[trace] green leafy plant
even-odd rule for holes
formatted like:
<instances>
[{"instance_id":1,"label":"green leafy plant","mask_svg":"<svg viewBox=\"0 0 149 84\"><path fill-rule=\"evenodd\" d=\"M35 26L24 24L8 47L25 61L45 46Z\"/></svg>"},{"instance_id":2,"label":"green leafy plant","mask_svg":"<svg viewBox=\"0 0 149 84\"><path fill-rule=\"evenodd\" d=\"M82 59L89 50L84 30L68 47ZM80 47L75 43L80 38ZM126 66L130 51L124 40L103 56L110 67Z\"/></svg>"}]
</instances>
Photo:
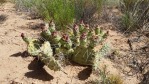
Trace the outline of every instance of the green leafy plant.
<instances>
[{"instance_id":1,"label":"green leafy plant","mask_svg":"<svg viewBox=\"0 0 149 84\"><path fill-rule=\"evenodd\" d=\"M79 24L75 24L73 28L69 30L71 33L72 34L68 33L68 30L65 32L58 31L53 21L50 21L50 23L41 25L42 32L41 33L41 38L39 39L33 39L26 37L27 36L23 34L21 35L23 40L27 43L28 47L27 52L32 56L39 56L40 60L51 69L55 71L60 70L62 68L60 64L56 59L55 56L57 56L60 58L59 54L63 54L71 60L82 65L89 65L93 67L93 69L97 69L100 57L104 56L110 49L106 42L105 44L104 42L108 35L108 32L104 32L98 25L94 30L90 28L89 29L89 25L85 25L83 21L82 20ZM100 48L96 49L94 48L97 46L99 46L100 44Z\"/></svg>"},{"instance_id":2,"label":"green leafy plant","mask_svg":"<svg viewBox=\"0 0 149 84\"><path fill-rule=\"evenodd\" d=\"M135 30L141 28L142 28L143 25L149 17L149 7L148 3L149 5L149 0L121 0L121 4L122 12L124 13L122 19L123 24L125 28L125 29L129 30L133 31L131 30Z\"/></svg>"},{"instance_id":3,"label":"green leafy plant","mask_svg":"<svg viewBox=\"0 0 149 84\"><path fill-rule=\"evenodd\" d=\"M57 26L60 26L62 28L66 27L66 25L68 25L74 22L75 20L78 21L81 19L85 20L86 22L90 20L94 15L96 13L98 13L99 14L102 7L102 0L16 0L16 7L18 7L18 9L22 9L30 11L32 14L32 11L34 11L33 13L37 15L42 17L45 21L48 21L52 19L56 22Z\"/></svg>"}]
</instances>

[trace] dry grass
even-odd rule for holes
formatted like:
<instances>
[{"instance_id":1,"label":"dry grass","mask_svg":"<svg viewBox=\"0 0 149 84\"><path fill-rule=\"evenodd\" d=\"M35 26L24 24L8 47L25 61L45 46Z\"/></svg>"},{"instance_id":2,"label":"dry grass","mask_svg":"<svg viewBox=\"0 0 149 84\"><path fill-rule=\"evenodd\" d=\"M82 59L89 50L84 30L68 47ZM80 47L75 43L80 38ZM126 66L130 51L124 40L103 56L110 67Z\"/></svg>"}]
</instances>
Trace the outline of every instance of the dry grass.
<instances>
[{"instance_id":1,"label":"dry grass","mask_svg":"<svg viewBox=\"0 0 149 84\"><path fill-rule=\"evenodd\" d=\"M110 84L123 84L123 82L122 78L118 75L111 75L108 77L109 83Z\"/></svg>"},{"instance_id":2,"label":"dry grass","mask_svg":"<svg viewBox=\"0 0 149 84\"><path fill-rule=\"evenodd\" d=\"M122 18L123 24L125 28L126 29L132 31L136 30L137 29L142 28L144 24L149 17L149 7L148 3L149 5L149 0L122 0L121 4L122 12L124 13Z\"/></svg>"}]
</instances>

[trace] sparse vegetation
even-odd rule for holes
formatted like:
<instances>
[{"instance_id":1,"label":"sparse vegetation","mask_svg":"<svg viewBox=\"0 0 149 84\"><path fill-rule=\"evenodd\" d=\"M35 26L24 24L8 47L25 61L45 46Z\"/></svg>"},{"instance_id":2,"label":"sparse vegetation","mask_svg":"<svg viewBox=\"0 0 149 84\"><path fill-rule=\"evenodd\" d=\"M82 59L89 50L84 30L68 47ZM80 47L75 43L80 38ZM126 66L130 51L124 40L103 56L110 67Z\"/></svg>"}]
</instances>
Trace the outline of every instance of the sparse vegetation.
<instances>
[{"instance_id":1,"label":"sparse vegetation","mask_svg":"<svg viewBox=\"0 0 149 84\"><path fill-rule=\"evenodd\" d=\"M40 16L46 21L53 19L56 23L58 25L62 27L66 27L65 26L72 23L76 20L76 21L80 21L82 19L87 22L88 21L93 17L95 13L97 13L99 14L102 7L102 0L16 0L16 4L19 10L20 9L25 9L31 12L34 11L34 15L35 13Z\"/></svg>"},{"instance_id":2,"label":"sparse vegetation","mask_svg":"<svg viewBox=\"0 0 149 84\"><path fill-rule=\"evenodd\" d=\"M148 84L149 74L149 7L149 0L0 0L0 51L2 51L1 55L0 64L1 71L0 82L8 84L15 83L20 83L31 84L36 81L42 84L46 83L59 84L102 84L124 84L122 83L131 84ZM27 46L27 51L24 47L26 42ZM19 35L20 33L24 43L22 41ZM22 58L26 58L25 61L22 62ZM101 58L104 56L106 58Z\"/></svg>"},{"instance_id":3,"label":"sparse vegetation","mask_svg":"<svg viewBox=\"0 0 149 84\"><path fill-rule=\"evenodd\" d=\"M134 30L133 31L135 30L143 27L144 23L146 23L149 17L149 7L148 3L149 5L149 0L121 0L121 8L123 9L121 9L124 14L123 13L122 21L124 26L126 30L130 31Z\"/></svg>"},{"instance_id":4,"label":"sparse vegetation","mask_svg":"<svg viewBox=\"0 0 149 84\"><path fill-rule=\"evenodd\" d=\"M109 80L109 84L123 84L123 79L118 75L109 75L108 80Z\"/></svg>"},{"instance_id":5,"label":"sparse vegetation","mask_svg":"<svg viewBox=\"0 0 149 84\"><path fill-rule=\"evenodd\" d=\"M92 82L90 82L86 84L91 84L89 83L94 84L123 84L123 80L119 75L115 75L111 74L111 76L107 71L107 70L106 66L102 67L104 68L98 69L98 71L99 77L98 75L99 79L91 81Z\"/></svg>"},{"instance_id":6,"label":"sparse vegetation","mask_svg":"<svg viewBox=\"0 0 149 84\"><path fill-rule=\"evenodd\" d=\"M96 15L100 15L104 0L75 0L75 18L78 20L82 19L86 22L90 21L90 19L91 21L93 17L96 13Z\"/></svg>"},{"instance_id":7,"label":"sparse vegetation","mask_svg":"<svg viewBox=\"0 0 149 84\"><path fill-rule=\"evenodd\" d=\"M114 6L118 6L120 1L121 0L104 0L106 5L108 6L112 6L110 7Z\"/></svg>"}]
</instances>

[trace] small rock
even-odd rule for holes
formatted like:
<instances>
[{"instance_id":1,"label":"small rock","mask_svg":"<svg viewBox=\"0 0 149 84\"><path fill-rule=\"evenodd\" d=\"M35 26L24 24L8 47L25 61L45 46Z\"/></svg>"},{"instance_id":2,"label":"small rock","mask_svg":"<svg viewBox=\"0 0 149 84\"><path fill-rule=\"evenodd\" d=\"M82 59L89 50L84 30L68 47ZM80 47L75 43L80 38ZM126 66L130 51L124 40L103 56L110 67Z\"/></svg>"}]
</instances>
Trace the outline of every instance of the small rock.
<instances>
[{"instance_id":1,"label":"small rock","mask_svg":"<svg viewBox=\"0 0 149 84\"><path fill-rule=\"evenodd\" d=\"M131 69L129 67L125 67L124 70L124 71L129 72L130 72Z\"/></svg>"},{"instance_id":2,"label":"small rock","mask_svg":"<svg viewBox=\"0 0 149 84\"><path fill-rule=\"evenodd\" d=\"M141 60L138 59L137 61L139 65L140 64L142 63Z\"/></svg>"},{"instance_id":3,"label":"small rock","mask_svg":"<svg viewBox=\"0 0 149 84\"><path fill-rule=\"evenodd\" d=\"M16 79L12 81L11 84L24 84L20 81L22 80Z\"/></svg>"}]
</instances>

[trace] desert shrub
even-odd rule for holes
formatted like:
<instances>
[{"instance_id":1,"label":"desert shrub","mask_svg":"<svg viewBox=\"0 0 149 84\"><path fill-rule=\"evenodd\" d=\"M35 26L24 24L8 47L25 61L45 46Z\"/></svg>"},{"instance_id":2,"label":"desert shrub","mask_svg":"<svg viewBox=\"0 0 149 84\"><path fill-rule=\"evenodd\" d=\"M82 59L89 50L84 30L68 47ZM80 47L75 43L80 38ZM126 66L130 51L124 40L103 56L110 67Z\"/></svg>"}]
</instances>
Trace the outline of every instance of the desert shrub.
<instances>
[{"instance_id":1,"label":"desert shrub","mask_svg":"<svg viewBox=\"0 0 149 84\"><path fill-rule=\"evenodd\" d=\"M149 17L149 7L148 3L149 5L149 0L121 0L121 9L123 14L122 18L122 22L123 24L125 29L128 30L133 31L142 27L145 22L146 22Z\"/></svg>"},{"instance_id":2,"label":"desert shrub","mask_svg":"<svg viewBox=\"0 0 149 84\"><path fill-rule=\"evenodd\" d=\"M50 19L50 17L55 20L58 25L63 26L68 25L68 24L73 22L74 18L74 8L73 4L71 0L53 0L53 2L52 0L53 4L46 4L50 6L48 8L47 6L47 11L48 11L47 15L44 16L50 15L49 16ZM50 2L52 1L50 0L49 0Z\"/></svg>"},{"instance_id":3,"label":"desert shrub","mask_svg":"<svg viewBox=\"0 0 149 84\"><path fill-rule=\"evenodd\" d=\"M89 21L92 17L93 19L93 17L95 13L100 14L102 8L103 0L75 0L75 14L77 19L83 19L85 21Z\"/></svg>"},{"instance_id":4,"label":"desert shrub","mask_svg":"<svg viewBox=\"0 0 149 84\"><path fill-rule=\"evenodd\" d=\"M72 2L73 1L67 0L16 0L16 5L18 8L19 9L27 10L29 12L34 15L39 16L43 19L43 20L48 21L52 19L54 19L56 23L60 25L61 26L67 25L68 23L72 23L74 18L74 8ZM35 12L32 12L33 11Z\"/></svg>"},{"instance_id":5,"label":"desert shrub","mask_svg":"<svg viewBox=\"0 0 149 84\"><path fill-rule=\"evenodd\" d=\"M34 14L35 12L37 16L38 15L42 17L45 21L50 21L48 20L54 19L55 22L62 27L63 25L63 27L71 23L75 20L79 20L82 19L86 21L88 21L93 17L95 13L100 13L100 12L102 5L102 0L16 0L16 5L18 8L19 9L25 9L31 12L34 11Z\"/></svg>"},{"instance_id":6,"label":"desert shrub","mask_svg":"<svg viewBox=\"0 0 149 84\"><path fill-rule=\"evenodd\" d=\"M87 83L85 84L123 84L123 80L122 79L119 75L115 75L111 74L111 75L107 72L107 68L105 65L104 67L100 69L98 67L98 71L97 71L99 75L99 79L94 80L90 81Z\"/></svg>"},{"instance_id":7,"label":"desert shrub","mask_svg":"<svg viewBox=\"0 0 149 84\"><path fill-rule=\"evenodd\" d=\"M123 84L123 82L122 78L118 75L109 75L108 80L109 80L109 84Z\"/></svg>"}]
</instances>

